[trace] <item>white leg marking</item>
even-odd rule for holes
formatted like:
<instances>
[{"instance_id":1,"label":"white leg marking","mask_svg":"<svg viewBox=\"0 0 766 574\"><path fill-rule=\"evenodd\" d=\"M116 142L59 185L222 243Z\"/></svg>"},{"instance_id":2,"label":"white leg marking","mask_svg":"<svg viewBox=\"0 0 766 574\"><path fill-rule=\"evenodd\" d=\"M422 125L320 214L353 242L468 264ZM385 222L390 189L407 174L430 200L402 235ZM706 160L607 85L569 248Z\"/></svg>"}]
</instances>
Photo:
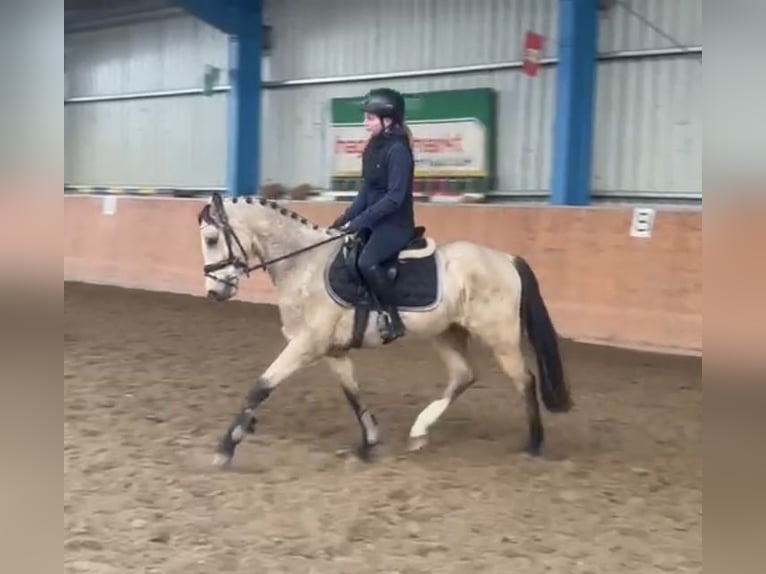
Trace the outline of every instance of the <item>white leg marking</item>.
<instances>
[{"instance_id":1,"label":"white leg marking","mask_svg":"<svg viewBox=\"0 0 766 574\"><path fill-rule=\"evenodd\" d=\"M365 411L361 416L361 421L365 429L365 433L367 440L368 444L374 445L378 443L379 438L379 434L377 426L374 421L372 415L369 411Z\"/></svg>"},{"instance_id":2,"label":"white leg marking","mask_svg":"<svg viewBox=\"0 0 766 574\"><path fill-rule=\"evenodd\" d=\"M430 426L443 414L451 402L451 398L442 398L432 402L419 414L412 427L410 433L410 438L421 437L426 435Z\"/></svg>"},{"instance_id":3,"label":"white leg marking","mask_svg":"<svg viewBox=\"0 0 766 574\"><path fill-rule=\"evenodd\" d=\"M241 441L245 436L245 432L241 425L237 425L231 432L231 437L233 441L237 443Z\"/></svg>"}]
</instances>

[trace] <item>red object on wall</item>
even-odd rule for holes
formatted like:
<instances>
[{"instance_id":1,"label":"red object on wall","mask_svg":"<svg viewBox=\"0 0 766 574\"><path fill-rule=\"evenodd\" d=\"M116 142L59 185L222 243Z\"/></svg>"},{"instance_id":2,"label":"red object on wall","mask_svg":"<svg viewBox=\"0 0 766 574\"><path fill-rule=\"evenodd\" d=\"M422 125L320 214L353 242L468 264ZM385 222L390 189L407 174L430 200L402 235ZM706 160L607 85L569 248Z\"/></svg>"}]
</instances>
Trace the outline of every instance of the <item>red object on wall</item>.
<instances>
[{"instance_id":1,"label":"red object on wall","mask_svg":"<svg viewBox=\"0 0 766 574\"><path fill-rule=\"evenodd\" d=\"M544 41L544 37L541 35L528 30L525 37L523 65L522 72L531 77L536 77L540 66Z\"/></svg>"}]
</instances>

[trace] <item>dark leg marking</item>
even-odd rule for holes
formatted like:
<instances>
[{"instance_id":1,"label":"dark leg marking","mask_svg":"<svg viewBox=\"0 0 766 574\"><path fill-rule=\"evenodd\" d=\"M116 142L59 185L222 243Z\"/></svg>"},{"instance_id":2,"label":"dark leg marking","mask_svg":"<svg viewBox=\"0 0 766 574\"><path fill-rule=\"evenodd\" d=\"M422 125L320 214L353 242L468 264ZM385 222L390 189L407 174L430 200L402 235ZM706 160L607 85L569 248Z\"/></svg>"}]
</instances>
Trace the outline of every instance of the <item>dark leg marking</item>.
<instances>
[{"instance_id":1,"label":"dark leg marking","mask_svg":"<svg viewBox=\"0 0 766 574\"><path fill-rule=\"evenodd\" d=\"M377 427L377 421L374 415L369 411L361 406L358 396L355 393L344 386L342 388L345 396L356 416L362 432L362 440L357 450L357 454L363 461L370 461L372 458L373 450L377 443L370 442L367 430L363 421L363 415L368 414L372 423Z\"/></svg>"},{"instance_id":2,"label":"dark leg marking","mask_svg":"<svg viewBox=\"0 0 766 574\"><path fill-rule=\"evenodd\" d=\"M249 392L247 398L247 407L252 409L256 408L270 396L272 389L268 387L265 380L259 379Z\"/></svg>"},{"instance_id":3,"label":"dark leg marking","mask_svg":"<svg viewBox=\"0 0 766 574\"><path fill-rule=\"evenodd\" d=\"M243 409L236 415L219 443L218 453L226 457L230 461L234 454L236 447L244 437L246 433L251 434L255 432L256 420L254 413L256 408L270 396L272 389L268 387L265 380L259 378L255 384L248 393Z\"/></svg>"},{"instance_id":4,"label":"dark leg marking","mask_svg":"<svg viewBox=\"0 0 766 574\"><path fill-rule=\"evenodd\" d=\"M544 429L542 423L535 378L530 372L530 376L525 387L525 396L529 435L526 449L529 454L533 456L539 456L541 453L541 447L544 440Z\"/></svg>"},{"instance_id":5,"label":"dark leg marking","mask_svg":"<svg viewBox=\"0 0 766 574\"><path fill-rule=\"evenodd\" d=\"M468 389L476 382L476 378L472 378L459 384L455 389L451 397L452 402L461 395Z\"/></svg>"}]
</instances>

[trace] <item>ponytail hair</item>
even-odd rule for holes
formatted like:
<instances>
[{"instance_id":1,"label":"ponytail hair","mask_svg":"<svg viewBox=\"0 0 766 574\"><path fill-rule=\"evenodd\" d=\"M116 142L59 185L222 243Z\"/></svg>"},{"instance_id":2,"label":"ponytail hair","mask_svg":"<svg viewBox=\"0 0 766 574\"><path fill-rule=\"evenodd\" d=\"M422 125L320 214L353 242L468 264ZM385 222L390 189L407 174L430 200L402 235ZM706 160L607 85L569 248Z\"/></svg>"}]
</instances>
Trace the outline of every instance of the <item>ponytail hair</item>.
<instances>
[{"instance_id":1,"label":"ponytail hair","mask_svg":"<svg viewBox=\"0 0 766 574\"><path fill-rule=\"evenodd\" d=\"M402 123L391 124L391 128L395 128L397 131L401 130L399 133L404 135L411 150L414 150L414 137L410 128L405 122L400 122ZM372 142L375 138L375 136L370 136L367 140L364 147L362 154L364 156L370 146Z\"/></svg>"},{"instance_id":2,"label":"ponytail hair","mask_svg":"<svg viewBox=\"0 0 766 574\"><path fill-rule=\"evenodd\" d=\"M406 122L402 122L402 127L406 135L409 145L411 149L414 149L414 137L412 133L412 131Z\"/></svg>"}]
</instances>

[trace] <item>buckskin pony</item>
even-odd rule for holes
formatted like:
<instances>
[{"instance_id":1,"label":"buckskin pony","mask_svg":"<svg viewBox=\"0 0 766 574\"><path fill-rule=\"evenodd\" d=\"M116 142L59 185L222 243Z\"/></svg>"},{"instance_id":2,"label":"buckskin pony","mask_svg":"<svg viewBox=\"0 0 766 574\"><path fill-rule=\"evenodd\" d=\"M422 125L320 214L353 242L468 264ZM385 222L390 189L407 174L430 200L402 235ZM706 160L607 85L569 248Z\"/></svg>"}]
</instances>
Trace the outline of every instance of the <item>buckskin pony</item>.
<instances>
[{"instance_id":1,"label":"buckskin pony","mask_svg":"<svg viewBox=\"0 0 766 574\"><path fill-rule=\"evenodd\" d=\"M228 467L241 440L256 429L256 411L277 386L298 370L324 360L338 377L363 433L357 454L368 460L380 438L376 418L362 400L350 354L355 349L382 346L375 310L371 308L365 287L354 266L359 249L358 238L313 224L277 202L261 198L225 198L215 192L198 215L207 296L222 302L236 295L240 280L259 268L267 271L276 289L283 334L288 343L274 361L260 374L218 444L215 463ZM544 437L537 387L547 410L554 413L568 412L573 405L562 367L557 336L532 268L523 258L467 241L438 244L419 227L410 244L385 266L395 279L398 305L406 330L405 339L429 339L446 365L448 376L444 392L421 411L408 432L411 451L425 447L429 429L457 397L477 380L467 350L471 336L489 346L502 369L514 383L525 402L528 427L526 447L532 455L539 455ZM521 346L524 333L536 353L537 378L525 362Z\"/></svg>"}]
</instances>

